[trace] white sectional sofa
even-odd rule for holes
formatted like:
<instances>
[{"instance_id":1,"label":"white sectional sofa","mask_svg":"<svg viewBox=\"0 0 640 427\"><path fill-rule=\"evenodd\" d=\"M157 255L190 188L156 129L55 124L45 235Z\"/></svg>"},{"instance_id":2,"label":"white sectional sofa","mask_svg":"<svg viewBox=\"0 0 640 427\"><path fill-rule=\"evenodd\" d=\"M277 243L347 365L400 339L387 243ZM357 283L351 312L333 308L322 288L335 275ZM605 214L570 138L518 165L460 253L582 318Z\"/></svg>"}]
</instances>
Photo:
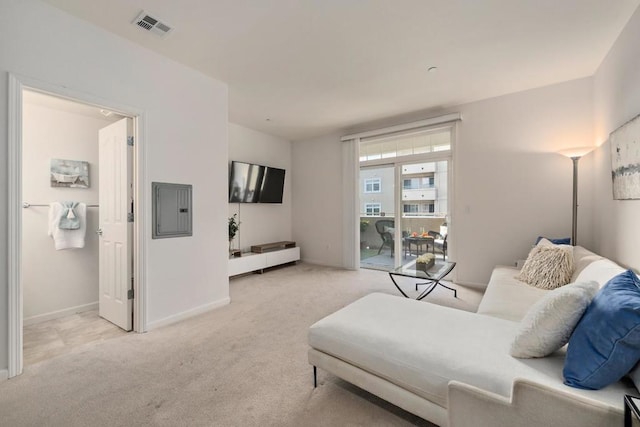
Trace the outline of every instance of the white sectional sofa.
<instances>
[{"instance_id":1,"label":"white sectional sofa","mask_svg":"<svg viewBox=\"0 0 640 427\"><path fill-rule=\"evenodd\" d=\"M376 293L367 296L310 326L308 363L331 373L439 426L462 427L497 426L623 426L623 394L638 394L633 384L622 381L597 391L575 389L564 385L562 375L565 350L560 350L547 357L535 359L518 359L509 355L510 346L528 309L548 291L532 287L514 278L518 270L511 267L495 267L477 314L392 295ZM597 281L601 286L625 269L577 245L573 251L575 270L571 281Z\"/></svg>"}]
</instances>

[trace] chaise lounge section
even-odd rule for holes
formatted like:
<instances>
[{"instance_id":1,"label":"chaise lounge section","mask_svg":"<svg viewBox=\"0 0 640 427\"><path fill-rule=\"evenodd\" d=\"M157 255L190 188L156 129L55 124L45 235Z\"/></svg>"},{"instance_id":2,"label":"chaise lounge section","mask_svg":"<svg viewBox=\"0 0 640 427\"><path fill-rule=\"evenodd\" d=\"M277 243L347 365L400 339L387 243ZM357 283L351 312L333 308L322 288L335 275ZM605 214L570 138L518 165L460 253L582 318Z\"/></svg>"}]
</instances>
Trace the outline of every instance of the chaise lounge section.
<instances>
[{"instance_id":1,"label":"chaise lounge section","mask_svg":"<svg viewBox=\"0 0 640 427\"><path fill-rule=\"evenodd\" d=\"M510 347L520 327L520 322L532 305L550 291L533 287L514 278L520 270L510 267L495 267L477 314L386 294L371 294L330 315L311 326L309 333L309 364L323 369L439 426L538 426L543 425L588 426L623 425L623 395L638 393L631 383L621 381L599 390L581 390L564 385L562 372L565 358L565 348L543 358L520 359L510 356ZM611 278L624 271L621 267L581 247L575 247L573 251L575 269L571 281L596 281L601 287Z\"/></svg>"}]
</instances>

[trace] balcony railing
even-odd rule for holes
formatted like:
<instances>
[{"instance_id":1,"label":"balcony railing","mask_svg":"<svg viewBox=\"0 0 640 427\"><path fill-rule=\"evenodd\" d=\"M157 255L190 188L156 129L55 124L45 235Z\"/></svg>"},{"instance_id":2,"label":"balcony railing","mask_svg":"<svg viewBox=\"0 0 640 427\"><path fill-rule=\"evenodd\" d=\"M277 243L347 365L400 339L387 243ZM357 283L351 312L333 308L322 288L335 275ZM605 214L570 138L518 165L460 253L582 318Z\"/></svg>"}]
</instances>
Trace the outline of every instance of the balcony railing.
<instances>
[{"instance_id":1,"label":"balcony railing","mask_svg":"<svg viewBox=\"0 0 640 427\"><path fill-rule=\"evenodd\" d=\"M402 201L433 201L437 199L437 190L434 188L426 188L428 189L412 190L402 190Z\"/></svg>"},{"instance_id":2,"label":"balcony railing","mask_svg":"<svg viewBox=\"0 0 640 427\"><path fill-rule=\"evenodd\" d=\"M435 185L433 184L429 184L431 185L412 186L412 185L407 186L403 186L403 189L406 190L416 190L431 189L435 188Z\"/></svg>"},{"instance_id":3,"label":"balcony railing","mask_svg":"<svg viewBox=\"0 0 640 427\"><path fill-rule=\"evenodd\" d=\"M361 267L366 268L389 270L395 267L396 263L396 258L391 256L391 250L390 246L384 246L380 249L383 241L374 224L379 220L392 220L397 225L398 221L393 215L389 214L385 216L368 216L365 214L361 214L360 219L361 224L360 241ZM408 235L414 232L421 233L433 230L439 232L441 226L445 221L445 215L440 213L404 213L399 223L402 231L401 235ZM415 262L416 255L415 251L407 252L402 249L402 257L399 262L404 265L408 263ZM422 248L426 251L426 246Z\"/></svg>"}]
</instances>

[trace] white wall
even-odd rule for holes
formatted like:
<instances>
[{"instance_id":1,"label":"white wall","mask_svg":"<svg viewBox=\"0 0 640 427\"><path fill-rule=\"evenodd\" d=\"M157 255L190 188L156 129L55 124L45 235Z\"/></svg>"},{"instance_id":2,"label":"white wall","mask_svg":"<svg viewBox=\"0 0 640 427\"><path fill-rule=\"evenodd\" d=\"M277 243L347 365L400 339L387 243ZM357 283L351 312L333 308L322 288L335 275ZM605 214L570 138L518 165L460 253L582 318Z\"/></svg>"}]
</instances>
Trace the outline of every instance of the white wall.
<instances>
[{"instance_id":1,"label":"white wall","mask_svg":"<svg viewBox=\"0 0 640 427\"><path fill-rule=\"evenodd\" d=\"M569 82L463 105L439 112L423 112L347 130L347 133L407 122L448 112L461 112L463 119L457 127L457 140L452 171L454 179L453 220L450 232L451 258L458 262L456 269L457 280L462 283L487 283L493 266L500 264L512 265L516 259L524 258L537 236L564 237L571 235L571 160L554 153L563 148L586 145L593 139L592 124L592 79L586 78ZM321 264L341 266L341 236L338 232L342 208L341 195L341 156L339 134L293 144L295 176L294 195L294 239L304 240L309 260ZM591 246L590 216L580 210L580 244ZM326 213L335 217L330 229L318 228L317 223L327 222ZM313 223L319 239L304 237L306 231ZM583 190L580 194L582 203L588 204L589 193ZM319 203L311 204L308 194L314 194ZM316 159L312 162L304 163L304 159Z\"/></svg>"},{"instance_id":2,"label":"white wall","mask_svg":"<svg viewBox=\"0 0 640 427\"><path fill-rule=\"evenodd\" d=\"M248 251L252 245L287 240L292 240L292 172L291 143L286 140L244 127L230 122L229 127L229 163L233 160L264 165L285 169L285 180L282 204L271 204L229 203L229 217L236 212L241 223L239 231L234 240L233 247Z\"/></svg>"},{"instance_id":3,"label":"white wall","mask_svg":"<svg viewBox=\"0 0 640 427\"><path fill-rule=\"evenodd\" d=\"M302 248L301 257L304 261L321 265L342 266L343 255L342 210L342 149L340 140L341 134L334 134L310 140L297 142L292 144L293 168L293 236Z\"/></svg>"},{"instance_id":4,"label":"white wall","mask_svg":"<svg viewBox=\"0 0 640 427\"><path fill-rule=\"evenodd\" d=\"M176 318L182 314L228 302L226 204L227 197L228 151L227 137L228 105L226 85L109 33L37 0L3 0L0 4L0 82L6 82L8 71L104 100L106 104L127 105L146 113L147 179L148 198L144 202L150 207L150 187L152 181L193 184L193 237L151 240L150 230L147 234L148 279L147 320L151 327ZM0 312L7 313L7 187L6 174L0 174L0 268ZM0 370L7 366L7 316L0 316ZM7 129L7 83L0 85L0 129ZM0 170L7 169L7 132L0 132ZM150 208L146 220L151 223Z\"/></svg>"},{"instance_id":5,"label":"white wall","mask_svg":"<svg viewBox=\"0 0 640 427\"><path fill-rule=\"evenodd\" d=\"M454 167L455 247L458 262L458 279L463 282L487 282L493 267L498 264L512 265L516 258L525 258L537 235L552 237L571 237L572 187L572 161L555 153L562 148L588 145L592 138L592 95L590 78L573 81L460 106L463 118L458 128L458 141ZM582 208L579 212L579 244L591 247L590 218ZM585 186L579 195L581 202L587 204Z\"/></svg>"},{"instance_id":6,"label":"white wall","mask_svg":"<svg viewBox=\"0 0 640 427\"><path fill-rule=\"evenodd\" d=\"M53 201L71 200L92 204L98 204L98 130L110 124L113 120L98 118L41 105L36 100L43 95L32 95L25 98L23 113L23 200L35 204L47 204ZM93 231L97 229L98 209L87 208L87 231L84 248L80 249L55 251L53 240L47 235L48 207L33 207L23 210L22 259L23 315L26 321L50 318L54 313L74 308L81 311L98 302L98 239ZM89 189L51 187L49 167L52 158L89 161ZM35 97L35 104L27 101Z\"/></svg>"},{"instance_id":7,"label":"white wall","mask_svg":"<svg viewBox=\"0 0 640 427\"><path fill-rule=\"evenodd\" d=\"M595 165L594 174L593 210L594 214L594 242L596 251L631 268L640 269L640 252L637 245L640 240L640 200L613 200L611 177L611 157L608 139L610 133L640 113L640 55L638 55L638 40L640 40L640 8L634 14L594 76L594 91L595 143L602 146L588 157L592 158Z\"/></svg>"}]
</instances>

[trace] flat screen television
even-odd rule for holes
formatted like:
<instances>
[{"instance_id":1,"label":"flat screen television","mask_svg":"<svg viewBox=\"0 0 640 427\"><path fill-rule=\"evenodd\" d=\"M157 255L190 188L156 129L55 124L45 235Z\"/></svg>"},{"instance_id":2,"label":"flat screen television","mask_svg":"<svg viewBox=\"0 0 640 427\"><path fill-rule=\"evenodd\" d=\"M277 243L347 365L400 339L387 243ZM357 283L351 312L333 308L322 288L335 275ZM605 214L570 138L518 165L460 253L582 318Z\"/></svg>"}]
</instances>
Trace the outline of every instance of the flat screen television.
<instances>
[{"instance_id":1,"label":"flat screen television","mask_svg":"<svg viewBox=\"0 0 640 427\"><path fill-rule=\"evenodd\" d=\"M266 170L264 174L263 182L259 197L259 203L282 203L285 174L286 170L272 167L266 167Z\"/></svg>"},{"instance_id":2,"label":"flat screen television","mask_svg":"<svg viewBox=\"0 0 640 427\"><path fill-rule=\"evenodd\" d=\"M230 170L229 187L229 202L238 203L282 203L285 174L285 170L277 168L254 164L236 161L232 161Z\"/></svg>"}]
</instances>

